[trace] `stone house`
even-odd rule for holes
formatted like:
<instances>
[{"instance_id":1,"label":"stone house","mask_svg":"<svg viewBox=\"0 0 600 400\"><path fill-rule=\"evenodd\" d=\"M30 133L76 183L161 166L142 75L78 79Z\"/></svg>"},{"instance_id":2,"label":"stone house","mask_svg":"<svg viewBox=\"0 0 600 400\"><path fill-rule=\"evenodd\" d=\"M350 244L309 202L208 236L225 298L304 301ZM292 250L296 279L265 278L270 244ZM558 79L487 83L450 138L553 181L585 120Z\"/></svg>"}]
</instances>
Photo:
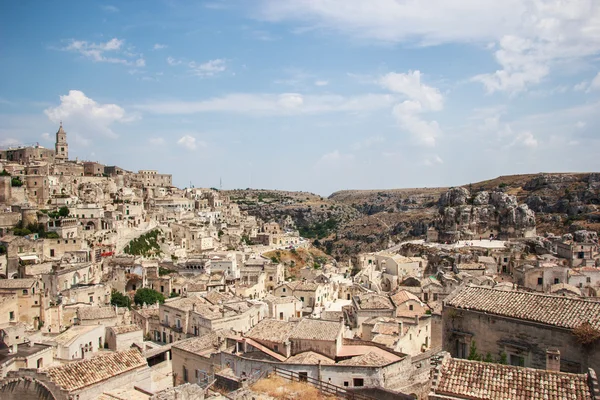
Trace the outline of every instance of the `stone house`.
<instances>
[{"instance_id":1,"label":"stone house","mask_svg":"<svg viewBox=\"0 0 600 400\"><path fill-rule=\"evenodd\" d=\"M31 262L38 263L43 259L44 251L44 240L25 236L26 237L15 236L10 234L0 238L0 244L5 247L6 251L7 265L6 278L15 278L18 271L19 263L29 263Z\"/></svg>"},{"instance_id":2,"label":"stone house","mask_svg":"<svg viewBox=\"0 0 600 400\"><path fill-rule=\"evenodd\" d=\"M566 259L570 267L589 266L595 266L595 258L598 254L598 244L596 243L559 242L561 243L557 243L557 255L561 258Z\"/></svg>"},{"instance_id":3,"label":"stone house","mask_svg":"<svg viewBox=\"0 0 600 400\"><path fill-rule=\"evenodd\" d=\"M553 264L542 263L539 267L528 265L519 266L514 269L514 277L517 284L526 288L542 292L548 292L552 285L569 282L568 281L569 268Z\"/></svg>"},{"instance_id":4,"label":"stone house","mask_svg":"<svg viewBox=\"0 0 600 400\"><path fill-rule=\"evenodd\" d=\"M119 325L127 321L125 321L130 314L129 310L124 309L120 310L115 306L105 306L99 307L91 306L89 307L78 307L76 313L77 317L76 321L78 325L86 326L99 325L106 327ZM124 314L120 315L119 311L120 311Z\"/></svg>"},{"instance_id":5,"label":"stone house","mask_svg":"<svg viewBox=\"0 0 600 400\"><path fill-rule=\"evenodd\" d=\"M18 295L16 291L8 291L0 290L0 327L5 327L20 321Z\"/></svg>"},{"instance_id":6,"label":"stone house","mask_svg":"<svg viewBox=\"0 0 600 400\"><path fill-rule=\"evenodd\" d=\"M568 279L568 283L578 288L582 291L582 295L590 297L599 297L600 291L600 268L592 267L581 267L579 268L575 268L569 271Z\"/></svg>"},{"instance_id":7,"label":"stone house","mask_svg":"<svg viewBox=\"0 0 600 400\"><path fill-rule=\"evenodd\" d=\"M390 296L373 293L366 293L352 297L352 305L344 307L348 315L352 327L360 329L363 322L373 317L395 317L395 307L389 297Z\"/></svg>"},{"instance_id":8,"label":"stone house","mask_svg":"<svg viewBox=\"0 0 600 400\"><path fill-rule=\"evenodd\" d=\"M132 390L136 386L142 386L142 382L149 382L151 378L151 372L146 360L136 348L126 351L107 354L101 357L96 357L49 368L41 370L29 369L23 369L9 372L6 378L0 381L0 389L3 400L19 400L25 398L50 398L58 400L76 399L81 400L98 400L104 392L115 389Z\"/></svg>"},{"instance_id":9,"label":"stone house","mask_svg":"<svg viewBox=\"0 0 600 400\"><path fill-rule=\"evenodd\" d=\"M146 305L140 308L131 310L132 319L132 323L137 324L142 330L144 338L150 338L155 341L159 341L161 340L159 312L159 306L158 303L154 305Z\"/></svg>"},{"instance_id":10,"label":"stone house","mask_svg":"<svg viewBox=\"0 0 600 400\"><path fill-rule=\"evenodd\" d=\"M211 332L202 336L190 338L175 343L171 346L172 360L172 368L175 384L180 385L187 382L191 383L204 384L208 383L210 377L214 374L215 370L210 356L225 346L225 340L215 333Z\"/></svg>"},{"instance_id":11,"label":"stone house","mask_svg":"<svg viewBox=\"0 0 600 400\"><path fill-rule=\"evenodd\" d=\"M473 341L479 353L485 355L489 353L495 360L505 355L509 364L542 369L546 367L546 349L555 348L562 354L561 371L577 373L583 373L589 368L600 370L600 348L597 343L582 346L574 329L590 324L592 329L600 330L600 303L582 299L518 291L506 291L480 287L466 287L450 295L444 302L442 314L443 328L442 326L443 348L455 357L466 358Z\"/></svg>"},{"instance_id":12,"label":"stone house","mask_svg":"<svg viewBox=\"0 0 600 400\"><path fill-rule=\"evenodd\" d=\"M8 318L8 323L23 322L37 329L39 322L42 315L42 308L43 292L39 280L35 279L0 279L0 297L7 297L8 302L4 303L2 308L8 308L8 314L3 315L0 320ZM11 300L16 297L16 310L15 303Z\"/></svg>"},{"instance_id":13,"label":"stone house","mask_svg":"<svg viewBox=\"0 0 600 400\"><path fill-rule=\"evenodd\" d=\"M143 330L136 324L131 324L129 325L123 325L112 327L106 327L106 332L105 339L108 349L115 351L124 351L130 349L135 344L140 344L144 341Z\"/></svg>"},{"instance_id":14,"label":"stone house","mask_svg":"<svg viewBox=\"0 0 600 400\"><path fill-rule=\"evenodd\" d=\"M295 318L300 318L302 315L302 301L293 296L277 297L272 295L268 295L261 300L268 305L268 317L271 318L286 321Z\"/></svg>"},{"instance_id":15,"label":"stone house","mask_svg":"<svg viewBox=\"0 0 600 400\"><path fill-rule=\"evenodd\" d=\"M406 290L400 290L389 296L396 309L395 314L396 317L404 317L413 318L416 316L424 316L429 309L417 296Z\"/></svg>"},{"instance_id":16,"label":"stone house","mask_svg":"<svg viewBox=\"0 0 600 400\"><path fill-rule=\"evenodd\" d=\"M104 347L105 339L105 326L73 326L57 336L47 339L45 343L55 345L55 357L62 360L73 360L89 358L100 349Z\"/></svg>"}]
</instances>

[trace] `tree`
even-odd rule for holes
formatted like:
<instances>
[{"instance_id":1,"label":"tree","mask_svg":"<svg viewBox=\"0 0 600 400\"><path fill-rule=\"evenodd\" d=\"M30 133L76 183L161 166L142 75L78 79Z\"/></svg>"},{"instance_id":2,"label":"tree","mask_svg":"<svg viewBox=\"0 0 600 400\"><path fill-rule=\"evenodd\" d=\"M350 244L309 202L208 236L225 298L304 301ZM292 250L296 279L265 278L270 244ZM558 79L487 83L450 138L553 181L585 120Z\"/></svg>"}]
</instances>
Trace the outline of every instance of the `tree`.
<instances>
[{"instance_id":1,"label":"tree","mask_svg":"<svg viewBox=\"0 0 600 400\"><path fill-rule=\"evenodd\" d=\"M124 307L131 308L131 299L127 296L115 290L113 290L111 294L111 305L117 306L120 307Z\"/></svg>"},{"instance_id":2,"label":"tree","mask_svg":"<svg viewBox=\"0 0 600 400\"><path fill-rule=\"evenodd\" d=\"M158 303L163 304L166 298L160 293L152 289L148 288L143 288L138 290L137 290L135 294L134 299L135 304L140 305L146 304L150 305Z\"/></svg>"},{"instance_id":3,"label":"tree","mask_svg":"<svg viewBox=\"0 0 600 400\"><path fill-rule=\"evenodd\" d=\"M14 187L20 187L24 184L23 183L19 177L13 177L11 180L11 186Z\"/></svg>"},{"instance_id":4,"label":"tree","mask_svg":"<svg viewBox=\"0 0 600 400\"><path fill-rule=\"evenodd\" d=\"M4 169L0 172L0 176L11 176L10 173L9 173Z\"/></svg>"},{"instance_id":5,"label":"tree","mask_svg":"<svg viewBox=\"0 0 600 400\"><path fill-rule=\"evenodd\" d=\"M485 362L489 363L493 363L494 361L492 357L491 353L488 352L483 360Z\"/></svg>"},{"instance_id":6,"label":"tree","mask_svg":"<svg viewBox=\"0 0 600 400\"><path fill-rule=\"evenodd\" d=\"M501 352L498 360L498 364L501 364L506 365L507 363L507 354L505 352Z\"/></svg>"},{"instance_id":7,"label":"tree","mask_svg":"<svg viewBox=\"0 0 600 400\"><path fill-rule=\"evenodd\" d=\"M468 361L469 360L481 361L481 356L477 353L477 349L476 344L474 340L472 340L470 345L470 349L468 357Z\"/></svg>"},{"instance_id":8,"label":"tree","mask_svg":"<svg viewBox=\"0 0 600 400\"><path fill-rule=\"evenodd\" d=\"M58 214L61 217L66 217L68 216L70 212L68 207L64 206L59 209Z\"/></svg>"}]
</instances>

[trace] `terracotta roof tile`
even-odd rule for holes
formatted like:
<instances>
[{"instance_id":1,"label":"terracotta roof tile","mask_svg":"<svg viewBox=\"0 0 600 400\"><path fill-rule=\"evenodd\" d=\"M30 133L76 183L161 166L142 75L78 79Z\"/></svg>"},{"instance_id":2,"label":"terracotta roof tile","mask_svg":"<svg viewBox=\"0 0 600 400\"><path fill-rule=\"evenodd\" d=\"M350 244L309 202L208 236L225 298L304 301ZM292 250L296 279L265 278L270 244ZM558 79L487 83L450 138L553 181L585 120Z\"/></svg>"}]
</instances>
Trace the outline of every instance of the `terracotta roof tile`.
<instances>
[{"instance_id":1,"label":"terracotta roof tile","mask_svg":"<svg viewBox=\"0 0 600 400\"><path fill-rule=\"evenodd\" d=\"M81 307L77 309L77 314L79 319L82 320L103 319L112 318L116 317L116 313L115 309L111 306L105 307L95 307Z\"/></svg>"},{"instance_id":2,"label":"terracotta roof tile","mask_svg":"<svg viewBox=\"0 0 600 400\"><path fill-rule=\"evenodd\" d=\"M62 388L67 391L74 391L111 378L122 373L147 365L146 360L136 348L122 352L110 353L85 360L56 367L50 367L45 372L50 380Z\"/></svg>"},{"instance_id":3,"label":"terracotta roof tile","mask_svg":"<svg viewBox=\"0 0 600 400\"><path fill-rule=\"evenodd\" d=\"M448 306L485 312L502 316L527 320L549 325L572 329L588 321L596 329L600 329L600 302L590 301L577 298L518 291L506 291L481 287L466 287L444 303Z\"/></svg>"},{"instance_id":4,"label":"terracotta roof tile","mask_svg":"<svg viewBox=\"0 0 600 400\"><path fill-rule=\"evenodd\" d=\"M586 374L572 374L474 361L459 359L447 359L440 368L440 374L434 392L438 394L457 395L461 398L497 400L515 400L519 399L538 400L552 399L569 400L592 400Z\"/></svg>"},{"instance_id":5,"label":"terracotta roof tile","mask_svg":"<svg viewBox=\"0 0 600 400\"><path fill-rule=\"evenodd\" d=\"M311 340L335 341L339 335L342 329L342 326L340 322L327 321L318 319L313 319L305 318L298 322L298 323L290 335L290 339Z\"/></svg>"}]
</instances>

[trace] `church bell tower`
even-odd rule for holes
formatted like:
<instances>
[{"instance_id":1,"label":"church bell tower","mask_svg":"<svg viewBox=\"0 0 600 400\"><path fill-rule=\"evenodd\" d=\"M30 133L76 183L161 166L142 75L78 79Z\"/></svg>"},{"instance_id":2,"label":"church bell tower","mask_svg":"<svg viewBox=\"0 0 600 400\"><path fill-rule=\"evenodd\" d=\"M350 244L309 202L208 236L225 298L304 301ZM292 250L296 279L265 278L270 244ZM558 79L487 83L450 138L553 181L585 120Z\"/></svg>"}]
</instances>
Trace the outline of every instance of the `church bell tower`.
<instances>
[{"instance_id":1,"label":"church bell tower","mask_svg":"<svg viewBox=\"0 0 600 400\"><path fill-rule=\"evenodd\" d=\"M66 136L66 132L64 131L61 120L59 129L56 134L55 155L55 159L58 161L64 161L68 160L68 145Z\"/></svg>"}]
</instances>

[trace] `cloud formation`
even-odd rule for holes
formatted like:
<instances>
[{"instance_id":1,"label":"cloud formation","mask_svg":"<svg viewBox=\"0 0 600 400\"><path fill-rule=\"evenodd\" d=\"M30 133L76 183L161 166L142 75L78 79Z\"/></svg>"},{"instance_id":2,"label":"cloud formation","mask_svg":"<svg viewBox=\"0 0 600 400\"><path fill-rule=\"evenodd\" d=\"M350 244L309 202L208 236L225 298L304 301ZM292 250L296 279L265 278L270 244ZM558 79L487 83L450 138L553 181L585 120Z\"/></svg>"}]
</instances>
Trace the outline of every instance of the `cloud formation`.
<instances>
[{"instance_id":1,"label":"cloud formation","mask_svg":"<svg viewBox=\"0 0 600 400\"><path fill-rule=\"evenodd\" d=\"M420 117L420 114L430 111L439 111L443 109L443 97L438 89L422 83L420 71L410 71L407 73L388 73L379 79L379 84L383 87L395 93L404 95L407 99L393 107L393 114L402 128L410 133L413 139L416 144L430 147L435 146L437 137L441 136L441 129L436 121L426 121Z\"/></svg>"},{"instance_id":2,"label":"cloud formation","mask_svg":"<svg viewBox=\"0 0 600 400\"><path fill-rule=\"evenodd\" d=\"M333 30L356 38L398 43L415 43L424 46L452 43L476 43L495 50L494 56L501 68L493 72L483 72L472 79L483 84L488 93L499 91L516 93L543 81L557 63L576 62L600 53L600 3L595 0L507 0L503 1L487 0L429 0L426 8L420 0L329 0L315 1L293 0L286 1L262 0L260 10L261 18L271 21L295 20L306 30Z\"/></svg>"},{"instance_id":3,"label":"cloud formation","mask_svg":"<svg viewBox=\"0 0 600 400\"><path fill-rule=\"evenodd\" d=\"M202 141L198 141L194 136L188 134L183 136L177 141L177 144L187 149L192 151L195 150L199 147L206 147L206 143Z\"/></svg>"},{"instance_id":4,"label":"cloud formation","mask_svg":"<svg viewBox=\"0 0 600 400\"><path fill-rule=\"evenodd\" d=\"M124 40L115 38L103 43L94 43L86 41L72 39L68 41L68 45L62 48L61 50L80 54L84 57L94 62L98 62L120 64L137 67L144 67L146 63L142 55L134 53L129 49L124 49Z\"/></svg>"},{"instance_id":5,"label":"cloud formation","mask_svg":"<svg viewBox=\"0 0 600 400\"><path fill-rule=\"evenodd\" d=\"M185 61L181 59L176 59L170 56L166 60L170 66L177 66L184 65L188 67L188 71L191 75L203 77L210 77L215 76L223 72L227 69L226 60L222 59L215 59L211 60L201 63L194 61Z\"/></svg>"},{"instance_id":6,"label":"cloud formation","mask_svg":"<svg viewBox=\"0 0 600 400\"><path fill-rule=\"evenodd\" d=\"M128 115L123 108L115 104L101 104L88 97L82 92L78 90L70 90L67 95L60 96L60 105L48 108L43 112L53 123L57 124L62 120L65 125L69 125L69 129L82 137L86 137L91 134L97 134L111 138L115 138L119 136L110 128L115 123L121 123L130 122L136 119L137 115Z\"/></svg>"}]
</instances>

